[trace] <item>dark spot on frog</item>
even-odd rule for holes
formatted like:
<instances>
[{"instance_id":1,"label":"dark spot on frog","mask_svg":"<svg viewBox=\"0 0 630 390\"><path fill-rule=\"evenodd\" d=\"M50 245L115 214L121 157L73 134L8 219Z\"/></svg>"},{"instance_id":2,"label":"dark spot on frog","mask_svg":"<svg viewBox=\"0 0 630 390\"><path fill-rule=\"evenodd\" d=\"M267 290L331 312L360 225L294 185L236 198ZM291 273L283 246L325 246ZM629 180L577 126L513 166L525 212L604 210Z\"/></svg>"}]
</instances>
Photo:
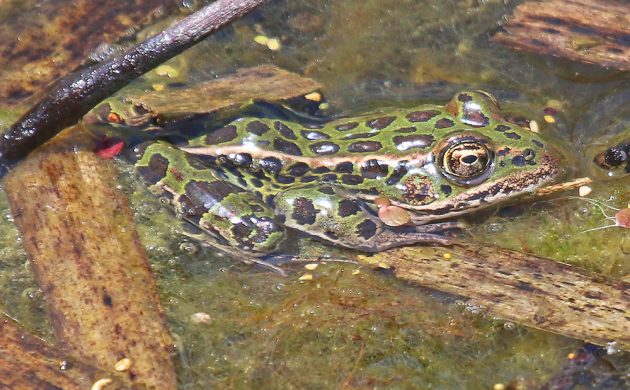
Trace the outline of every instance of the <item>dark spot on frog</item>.
<instances>
[{"instance_id":1,"label":"dark spot on frog","mask_svg":"<svg viewBox=\"0 0 630 390\"><path fill-rule=\"evenodd\" d=\"M318 189L318 192L329 195L334 195L335 192L334 191L332 187L328 186L323 186Z\"/></svg>"},{"instance_id":2,"label":"dark spot on frog","mask_svg":"<svg viewBox=\"0 0 630 390\"><path fill-rule=\"evenodd\" d=\"M343 140L347 140L365 138L370 138L374 136L380 134L377 132L373 132L371 133L365 132L363 133L357 133L348 135L341 138Z\"/></svg>"},{"instance_id":3,"label":"dark spot on frog","mask_svg":"<svg viewBox=\"0 0 630 390\"><path fill-rule=\"evenodd\" d=\"M452 192L452 187L449 185L444 184L440 186L440 189L442 193L448 196L450 196Z\"/></svg>"},{"instance_id":4,"label":"dark spot on frog","mask_svg":"<svg viewBox=\"0 0 630 390\"><path fill-rule=\"evenodd\" d=\"M265 171L275 176L279 173L283 166L281 160L275 157L267 157L260 160L260 167Z\"/></svg>"},{"instance_id":5,"label":"dark spot on frog","mask_svg":"<svg viewBox=\"0 0 630 390\"><path fill-rule=\"evenodd\" d=\"M320 129L324 127L324 125L323 124L311 123L306 123L308 124L303 124L304 127L308 129Z\"/></svg>"},{"instance_id":6,"label":"dark spot on frog","mask_svg":"<svg viewBox=\"0 0 630 390\"><path fill-rule=\"evenodd\" d=\"M532 161L535 159L536 155L535 151L531 149L527 148L528 149L523 150L522 154L526 161Z\"/></svg>"},{"instance_id":7,"label":"dark spot on frog","mask_svg":"<svg viewBox=\"0 0 630 390\"><path fill-rule=\"evenodd\" d=\"M336 182L337 180L337 175L335 174L326 174L321 177L321 180L324 182Z\"/></svg>"},{"instance_id":8,"label":"dark spot on frog","mask_svg":"<svg viewBox=\"0 0 630 390\"><path fill-rule=\"evenodd\" d=\"M144 178L144 180L151 184L155 184L165 177L166 175L169 163L168 159L161 155L157 154L153 154L149 160L148 166L138 166L136 169L139 175Z\"/></svg>"},{"instance_id":9,"label":"dark spot on frog","mask_svg":"<svg viewBox=\"0 0 630 390\"><path fill-rule=\"evenodd\" d=\"M406 115L407 120L411 122L426 122L433 118L434 117L440 114L440 111L434 110L426 110L424 111L418 111L410 112L410 113Z\"/></svg>"},{"instance_id":10,"label":"dark spot on frog","mask_svg":"<svg viewBox=\"0 0 630 390\"><path fill-rule=\"evenodd\" d=\"M352 162L343 162L338 164L337 164L335 168L335 172L342 173L352 173L353 171L354 166Z\"/></svg>"},{"instance_id":11,"label":"dark spot on frog","mask_svg":"<svg viewBox=\"0 0 630 390\"><path fill-rule=\"evenodd\" d=\"M106 306L111 307L113 307L113 304L111 296L106 293L103 296L103 302Z\"/></svg>"},{"instance_id":12,"label":"dark spot on frog","mask_svg":"<svg viewBox=\"0 0 630 390\"><path fill-rule=\"evenodd\" d=\"M251 177L250 182L255 188L261 188L263 185L262 181L260 179L256 178L252 178Z\"/></svg>"},{"instance_id":13,"label":"dark spot on frog","mask_svg":"<svg viewBox=\"0 0 630 390\"><path fill-rule=\"evenodd\" d=\"M396 168L395 168L390 176L386 181L386 184L391 186L399 182L406 173L407 175L407 170L406 166L407 160L402 160L404 161L400 161Z\"/></svg>"},{"instance_id":14,"label":"dark spot on frog","mask_svg":"<svg viewBox=\"0 0 630 390\"><path fill-rule=\"evenodd\" d=\"M400 128L396 130L394 130L394 132L399 133L411 133L416 131L417 129L417 128L412 126L410 127L406 127Z\"/></svg>"},{"instance_id":15,"label":"dark spot on frog","mask_svg":"<svg viewBox=\"0 0 630 390\"><path fill-rule=\"evenodd\" d=\"M518 134L514 132L505 132L504 135L508 138L517 140L521 139L521 136Z\"/></svg>"},{"instance_id":16,"label":"dark spot on frog","mask_svg":"<svg viewBox=\"0 0 630 390\"><path fill-rule=\"evenodd\" d=\"M284 137L293 140L297 140L297 136L295 134L292 129L291 129L285 124L279 121L275 121L274 124L274 128Z\"/></svg>"},{"instance_id":17,"label":"dark spot on frog","mask_svg":"<svg viewBox=\"0 0 630 390\"><path fill-rule=\"evenodd\" d=\"M293 176L297 177L305 175L309 170L310 168L308 164L301 162L297 162L289 167L287 170L287 173Z\"/></svg>"},{"instance_id":18,"label":"dark spot on frog","mask_svg":"<svg viewBox=\"0 0 630 390\"><path fill-rule=\"evenodd\" d=\"M316 176L312 176L308 175L310 176L305 176L300 179L300 182L303 183L309 183L314 181L318 179L318 177Z\"/></svg>"},{"instance_id":19,"label":"dark spot on frog","mask_svg":"<svg viewBox=\"0 0 630 390\"><path fill-rule=\"evenodd\" d=\"M505 148L498 150L497 153L498 156L503 157L509 154L509 153L511 149L509 147L505 147Z\"/></svg>"},{"instance_id":20,"label":"dark spot on frog","mask_svg":"<svg viewBox=\"0 0 630 390\"><path fill-rule=\"evenodd\" d=\"M324 166L320 166L313 169L312 172L315 174L322 174L330 172L330 169Z\"/></svg>"},{"instance_id":21,"label":"dark spot on frog","mask_svg":"<svg viewBox=\"0 0 630 390\"><path fill-rule=\"evenodd\" d=\"M389 166L386 164L379 161L375 159L371 159L364 162L361 166L361 174L364 178L369 179L378 179L387 176L389 171Z\"/></svg>"},{"instance_id":22,"label":"dark spot on frog","mask_svg":"<svg viewBox=\"0 0 630 390\"><path fill-rule=\"evenodd\" d=\"M205 138L205 143L209 145L215 145L227 142L234 140L237 136L238 131L235 125L229 125L224 127L217 129L208 134Z\"/></svg>"},{"instance_id":23,"label":"dark spot on frog","mask_svg":"<svg viewBox=\"0 0 630 390\"><path fill-rule=\"evenodd\" d=\"M312 202L308 199L304 197L299 197L294 200L293 207L293 211L291 216L298 224L303 225L311 225L315 222L318 211L315 208Z\"/></svg>"},{"instance_id":24,"label":"dark spot on frog","mask_svg":"<svg viewBox=\"0 0 630 390\"><path fill-rule=\"evenodd\" d=\"M185 194L190 200L193 207L199 210L206 211L229 195L243 192L244 190L234 185L224 181L203 182L197 181L192 181L185 185Z\"/></svg>"},{"instance_id":25,"label":"dark spot on frog","mask_svg":"<svg viewBox=\"0 0 630 390\"><path fill-rule=\"evenodd\" d=\"M323 142L318 142L311 145L310 146L311 151L316 154L321 155L328 155L336 153L339 151L339 145L336 144L332 142L322 141Z\"/></svg>"},{"instance_id":26,"label":"dark spot on frog","mask_svg":"<svg viewBox=\"0 0 630 390\"><path fill-rule=\"evenodd\" d=\"M256 135L260 136L264 134L270 130L269 126L264 123L260 121L252 121L247 124L246 129L249 132Z\"/></svg>"},{"instance_id":27,"label":"dark spot on frog","mask_svg":"<svg viewBox=\"0 0 630 390\"><path fill-rule=\"evenodd\" d=\"M392 123L395 121L396 117L394 116L390 116L388 117L382 117L373 119L366 121L366 125L371 128L376 129L383 129L387 127Z\"/></svg>"},{"instance_id":28,"label":"dark spot on frog","mask_svg":"<svg viewBox=\"0 0 630 390\"><path fill-rule=\"evenodd\" d=\"M544 144L540 141L535 139L531 141L533 142L531 143L533 143L540 148L544 148Z\"/></svg>"},{"instance_id":29,"label":"dark spot on frog","mask_svg":"<svg viewBox=\"0 0 630 390\"><path fill-rule=\"evenodd\" d=\"M363 178L362 176L354 175L344 175L341 177L341 181L343 184L350 185L357 185L362 183L363 182Z\"/></svg>"},{"instance_id":30,"label":"dark spot on frog","mask_svg":"<svg viewBox=\"0 0 630 390\"><path fill-rule=\"evenodd\" d=\"M371 220L367 219L357 225L356 229L356 233L361 237L365 239L369 239L375 235L377 230L377 226L375 222Z\"/></svg>"},{"instance_id":31,"label":"dark spot on frog","mask_svg":"<svg viewBox=\"0 0 630 390\"><path fill-rule=\"evenodd\" d=\"M512 165L517 166L523 166L527 164L527 162L523 156L522 155L518 155L512 158Z\"/></svg>"},{"instance_id":32,"label":"dark spot on frog","mask_svg":"<svg viewBox=\"0 0 630 390\"><path fill-rule=\"evenodd\" d=\"M419 135L397 136L393 137L393 140L398 150L403 151L416 148L425 148L431 145L434 141L434 137L430 135L426 135Z\"/></svg>"},{"instance_id":33,"label":"dark spot on frog","mask_svg":"<svg viewBox=\"0 0 630 390\"><path fill-rule=\"evenodd\" d=\"M274 207L275 205L275 195L267 195L265 198L265 204L266 204L270 207Z\"/></svg>"},{"instance_id":34,"label":"dark spot on frog","mask_svg":"<svg viewBox=\"0 0 630 390\"><path fill-rule=\"evenodd\" d=\"M447 118L442 118L437 121L436 122L434 127L437 129L441 129L448 128L454 126L454 122L451 120Z\"/></svg>"},{"instance_id":35,"label":"dark spot on frog","mask_svg":"<svg viewBox=\"0 0 630 390\"><path fill-rule=\"evenodd\" d=\"M511 129L511 127L504 125L497 125L495 128L496 131L500 132L504 132Z\"/></svg>"},{"instance_id":36,"label":"dark spot on frog","mask_svg":"<svg viewBox=\"0 0 630 390\"><path fill-rule=\"evenodd\" d=\"M345 131L350 130L355 128L360 124L357 122L348 122L350 123L341 124L335 127L337 131Z\"/></svg>"},{"instance_id":37,"label":"dark spot on frog","mask_svg":"<svg viewBox=\"0 0 630 390\"><path fill-rule=\"evenodd\" d=\"M263 194L259 191L254 191L254 194L259 200L263 200Z\"/></svg>"},{"instance_id":38,"label":"dark spot on frog","mask_svg":"<svg viewBox=\"0 0 630 390\"><path fill-rule=\"evenodd\" d=\"M330 137L329 135L319 131L307 130L303 130L302 129L301 134L305 139L310 140L314 140L329 139Z\"/></svg>"},{"instance_id":39,"label":"dark spot on frog","mask_svg":"<svg viewBox=\"0 0 630 390\"><path fill-rule=\"evenodd\" d=\"M377 141L360 141L352 143L348 147L348 151L354 153L359 153L374 152L379 150L382 148L382 144Z\"/></svg>"},{"instance_id":40,"label":"dark spot on frog","mask_svg":"<svg viewBox=\"0 0 630 390\"><path fill-rule=\"evenodd\" d=\"M301 156L302 152L298 145L292 142L283 139L275 136L273 143L274 149L280 152L285 153L290 155Z\"/></svg>"},{"instance_id":41,"label":"dark spot on frog","mask_svg":"<svg viewBox=\"0 0 630 390\"><path fill-rule=\"evenodd\" d=\"M202 155L196 156L185 152L185 158L188 165L195 169L200 170L208 169L210 165L213 166L216 161L215 157L211 156L202 156L203 160L198 157ZM203 161L208 161L206 162Z\"/></svg>"},{"instance_id":42,"label":"dark spot on frog","mask_svg":"<svg viewBox=\"0 0 630 390\"><path fill-rule=\"evenodd\" d=\"M247 187L247 181L243 178L238 178L237 182L238 182L240 186L245 187Z\"/></svg>"},{"instance_id":43,"label":"dark spot on frog","mask_svg":"<svg viewBox=\"0 0 630 390\"><path fill-rule=\"evenodd\" d=\"M348 217L352 215L355 215L361 211L361 209L358 205L356 201L347 199L344 199L339 202L338 207L338 215L343 218Z\"/></svg>"},{"instance_id":44,"label":"dark spot on frog","mask_svg":"<svg viewBox=\"0 0 630 390\"><path fill-rule=\"evenodd\" d=\"M276 181L277 182L281 184L291 184L295 182L295 178L291 176L278 175L275 179Z\"/></svg>"}]
</instances>

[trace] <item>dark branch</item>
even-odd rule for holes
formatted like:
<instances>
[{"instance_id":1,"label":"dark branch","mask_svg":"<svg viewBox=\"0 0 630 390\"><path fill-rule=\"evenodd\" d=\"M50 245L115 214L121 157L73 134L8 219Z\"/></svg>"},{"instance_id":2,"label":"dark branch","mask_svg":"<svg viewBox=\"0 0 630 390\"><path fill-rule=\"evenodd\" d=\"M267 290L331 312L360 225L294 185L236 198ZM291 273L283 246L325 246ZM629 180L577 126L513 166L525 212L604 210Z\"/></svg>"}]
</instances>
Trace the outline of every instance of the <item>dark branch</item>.
<instances>
[{"instance_id":1,"label":"dark branch","mask_svg":"<svg viewBox=\"0 0 630 390\"><path fill-rule=\"evenodd\" d=\"M128 50L125 54L81 71L77 75L61 81L49 94L26 113L4 133L0 140L0 162L4 164L23 157L65 128L74 124L94 106L141 75L197 43L210 34L249 12L267 0L218 0L180 21L153 37Z\"/></svg>"}]
</instances>

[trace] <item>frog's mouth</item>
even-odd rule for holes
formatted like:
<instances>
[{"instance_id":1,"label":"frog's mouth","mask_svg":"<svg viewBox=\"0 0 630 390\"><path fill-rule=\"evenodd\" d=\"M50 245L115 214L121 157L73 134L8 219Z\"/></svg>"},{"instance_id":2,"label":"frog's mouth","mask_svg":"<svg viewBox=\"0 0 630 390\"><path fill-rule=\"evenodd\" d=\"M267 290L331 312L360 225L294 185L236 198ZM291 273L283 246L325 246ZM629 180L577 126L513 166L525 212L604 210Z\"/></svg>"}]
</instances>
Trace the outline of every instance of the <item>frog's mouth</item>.
<instances>
[{"instance_id":1,"label":"frog's mouth","mask_svg":"<svg viewBox=\"0 0 630 390\"><path fill-rule=\"evenodd\" d=\"M415 212L413 219L415 223L424 223L438 219L444 219L472 212L484 208L502 204L509 200L525 195L531 194L538 189L556 179L560 172L560 158L551 154L543 154L538 168L530 171L517 173L505 178L480 184L453 197L437 202L414 206L393 201L391 203Z\"/></svg>"}]
</instances>

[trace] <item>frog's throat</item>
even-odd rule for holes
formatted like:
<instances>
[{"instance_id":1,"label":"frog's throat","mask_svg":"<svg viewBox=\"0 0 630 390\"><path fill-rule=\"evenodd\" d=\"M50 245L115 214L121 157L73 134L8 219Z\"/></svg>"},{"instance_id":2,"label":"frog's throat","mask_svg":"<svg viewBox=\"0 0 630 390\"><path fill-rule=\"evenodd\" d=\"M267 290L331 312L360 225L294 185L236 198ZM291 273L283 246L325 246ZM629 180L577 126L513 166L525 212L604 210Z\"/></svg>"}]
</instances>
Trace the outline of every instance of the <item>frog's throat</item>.
<instances>
[{"instance_id":1,"label":"frog's throat","mask_svg":"<svg viewBox=\"0 0 630 390\"><path fill-rule=\"evenodd\" d=\"M404 208L415 211L414 222L419 223L425 223L434 220L443 219L469 213L483 208L497 205L525 194L531 193L540 187L554 180L560 172L560 158L550 154L545 154L541 157L539 167L533 170L516 173L510 176L478 185L451 198L425 205L413 206L392 201L392 203Z\"/></svg>"}]
</instances>

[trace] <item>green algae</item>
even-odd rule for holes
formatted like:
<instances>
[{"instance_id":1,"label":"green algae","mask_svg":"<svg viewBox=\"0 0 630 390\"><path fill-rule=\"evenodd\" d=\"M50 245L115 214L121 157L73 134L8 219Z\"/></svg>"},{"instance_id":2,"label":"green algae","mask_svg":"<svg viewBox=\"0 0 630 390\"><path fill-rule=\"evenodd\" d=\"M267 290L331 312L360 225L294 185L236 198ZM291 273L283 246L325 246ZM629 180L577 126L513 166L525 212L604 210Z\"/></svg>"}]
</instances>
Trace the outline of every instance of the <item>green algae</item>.
<instances>
[{"instance_id":1,"label":"green algae","mask_svg":"<svg viewBox=\"0 0 630 390\"><path fill-rule=\"evenodd\" d=\"M181 389L228 388L491 388L494 383L521 383L528 388L541 385L564 366L567 354L581 346L581 342L491 319L457 298L402 283L388 273L346 264L319 265L313 272L294 264L288 279L235 261L193 243L181 233L170 212L137 181L123 164L121 182L132 200L140 235L150 257L170 325L178 341L178 375ZM457 89L481 88L497 94L505 109L538 121L544 131L576 146L568 159L574 177L597 173L583 153L604 134L611 140L624 126L623 110L597 104L608 96L630 92L629 80L613 75L597 82L582 82L600 71L587 67L567 67L580 73L568 78L557 62L495 47L488 42L488 34L518 2L448 0L419 7L416 1L312 1L275 1L169 63L179 71L176 77L161 76L154 71L126 91L208 79L240 67L269 62L312 77L323 83L333 112L348 114L382 105L407 105L420 102L445 102ZM614 228L590 232L584 231L607 224L598 205L566 195L497 213L471 218L470 238L563 261L615 277L626 278L630 270L630 239L626 229ZM37 288L3 197L0 201L0 299L2 310L51 340L42 292ZM596 181L590 198L617 208L628 207L628 178L617 181ZM254 41L256 35L279 37L283 48L274 52ZM303 254L325 251L325 247L302 239L294 247ZM562 102L554 124L545 124L543 116L551 101ZM208 323L194 323L192 315L202 312L210 316ZM311 273L314 280L298 281L300 275Z\"/></svg>"}]
</instances>

